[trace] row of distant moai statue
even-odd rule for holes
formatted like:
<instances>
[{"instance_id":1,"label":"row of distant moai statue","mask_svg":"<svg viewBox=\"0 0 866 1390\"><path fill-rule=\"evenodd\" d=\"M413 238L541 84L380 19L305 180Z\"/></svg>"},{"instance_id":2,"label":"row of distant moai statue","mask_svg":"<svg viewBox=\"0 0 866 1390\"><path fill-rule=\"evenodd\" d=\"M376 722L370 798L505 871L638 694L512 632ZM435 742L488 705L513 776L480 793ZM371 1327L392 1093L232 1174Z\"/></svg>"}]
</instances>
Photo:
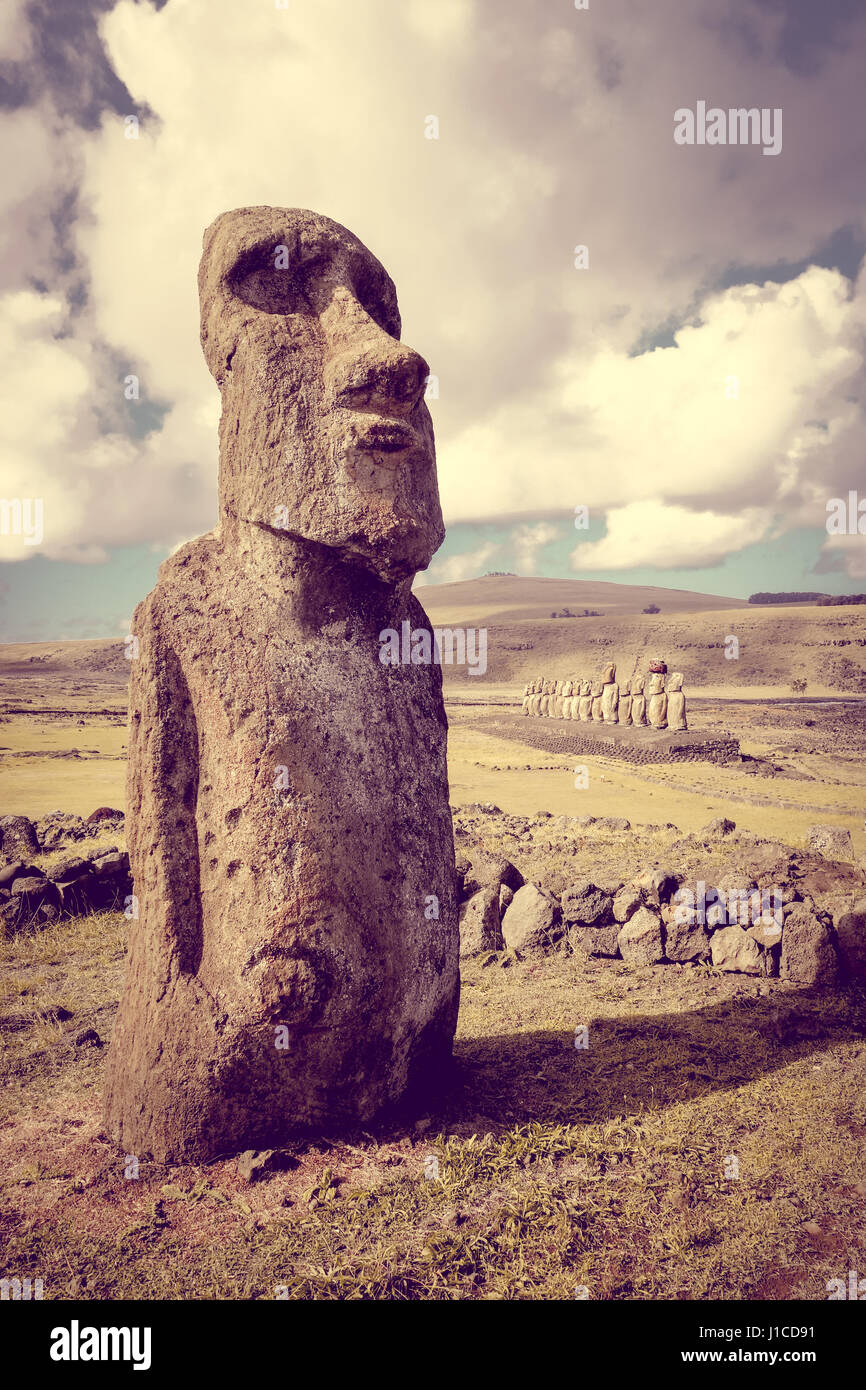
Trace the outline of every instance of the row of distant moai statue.
<instances>
[{"instance_id":1,"label":"row of distant moai statue","mask_svg":"<svg viewBox=\"0 0 866 1390\"><path fill-rule=\"evenodd\" d=\"M525 687L522 704L522 714L612 724L641 726L678 731L688 730L682 673L667 674L666 664L661 660L651 662L647 676L635 676L621 686L616 681L616 665L606 666L603 676L596 680L583 679L547 680L539 676Z\"/></svg>"}]
</instances>

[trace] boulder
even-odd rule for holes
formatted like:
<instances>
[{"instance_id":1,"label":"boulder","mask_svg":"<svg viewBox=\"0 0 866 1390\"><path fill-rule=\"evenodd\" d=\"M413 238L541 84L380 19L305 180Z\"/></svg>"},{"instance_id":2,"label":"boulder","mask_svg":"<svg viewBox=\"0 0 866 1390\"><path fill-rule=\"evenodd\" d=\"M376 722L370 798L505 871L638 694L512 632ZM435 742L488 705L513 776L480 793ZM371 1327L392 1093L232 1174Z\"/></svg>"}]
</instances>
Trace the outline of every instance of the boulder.
<instances>
[{"instance_id":1,"label":"boulder","mask_svg":"<svg viewBox=\"0 0 866 1390\"><path fill-rule=\"evenodd\" d=\"M553 897L532 883L528 883L516 891L502 921L502 932L506 946L510 949L523 952L548 949L562 937L561 913L559 905Z\"/></svg>"},{"instance_id":2,"label":"boulder","mask_svg":"<svg viewBox=\"0 0 866 1390\"><path fill-rule=\"evenodd\" d=\"M90 862L80 857L70 857L57 862L46 870L47 877L56 882L74 879L90 872Z\"/></svg>"},{"instance_id":3,"label":"boulder","mask_svg":"<svg viewBox=\"0 0 866 1390\"><path fill-rule=\"evenodd\" d=\"M830 927L813 914L806 903L794 905L794 910L785 917L779 971L781 978L802 985L828 985L835 982L838 972L838 959Z\"/></svg>"},{"instance_id":4,"label":"boulder","mask_svg":"<svg viewBox=\"0 0 866 1390\"><path fill-rule=\"evenodd\" d=\"M730 925L714 932L710 943L712 963L716 969L751 974L765 974L761 949L756 941L740 926Z\"/></svg>"},{"instance_id":5,"label":"boulder","mask_svg":"<svg viewBox=\"0 0 866 1390\"><path fill-rule=\"evenodd\" d=\"M827 858L853 859L853 849L851 835L849 830L839 826L829 825L815 825L809 827L807 831L807 843L809 848Z\"/></svg>"},{"instance_id":6,"label":"boulder","mask_svg":"<svg viewBox=\"0 0 866 1390\"><path fill-rule=\"evenodd\" d=\"M470 897L483 888L504 884L516 892L524 883L523 876L513 863L504 857L481 850L472 852L470 869L464 875L463 888L464 899Z\"/></svg>"},{"instance_id":7,"label":"boulder","mask_svg":"<svg viewBox=\"0 0 866 1390\"><path fill-rule=\"evenodd\" d=\"M672 915L666 923L665 942L665 955L670 962L708 961L710 956L710 934L704 925L693 919L695 914L690 914L690 920L679 921Z\"/></svg>"},{"instance_id":8,"label":"boulder","mask_svg":"<svg viewBox=\"0 0 866 1390\"><path fill-rule=\"evenodd\" d=\"M612 909L614 918L617 923L624 924L644 903L644 894L641 888L627 885L619 890L613 898Z\"/></svg>"},{"instance_id":9,"label":"boulder","mask_svg":"<svg viewBox=\"0 0 866 1390\"><path fill-rule=\"evenodd\" d=\"M724 837L730 834L736 830L736 823L725 817L721 817L715 819L710 822L699 832L703 837L710 838Z\"/></svg>"},{"instance_id":10,"label":"boulder","mask_svg":"<svg viewBox=\"0 0 866 1390\"><path fill-rule=\"evenodd\" d=\"M102 806L96 809L86 817L86 824L96 824L108 820L114 821L124 819L124 812L120 810Z\"/></svg>"},{"instance_id":11,"label":"boulder","mask_svg":"<svg viewBox=\"0 0 866 1390\"><path fill-rule=\"evenodd\" d=\"M14 862L40 853L40 845L35 826L27 817L8 815L0 818L0 839L2 839L2 853L5 861Z\"/></svg>"},{"instance_id":12,"label":"boulder","mask_svg":"<svg viewBox=\"0 0 866 1390\"><path fill-rule=\"evenodd\" d=\"M500 917L502 916L513 899L514 895L514 891L508 885L504 883L500 885L499 894L499 905Z\"/></svg>"},{"instance_id":13,"label":"boulder","mask_svg":"<svg viewBox=\"0 0 866 1390\"><path fill-rule=\"evenodd\" d=\"M647 906L640 908L619 931L617 939L620 952L624 960L637 965L650 965L663 961L665 953L661 918Z\"/></svg>"},{"instance_id":14,"label":"boulder","mask_svg":"<svg viewBox=\"0 0 866 1390\"><path fill-rule=\"evenodd\" d=\"M613 817L602 817L596 819L595 824L596 828L603 831L619 831L624 832L631 830L631 824L629 820L625 818Z\"/></svg>"},{"instance_id":15,"label":"boulder","mask_svg":"<svg viewBox=\"0 0 866 1390\"><path fill-rule=\"evenodd\" d=\"M669 902L676 892L679 886L679 879L676 873L669 869L663 868L654 868L641 875L634 880L634 886L642 890L647 902L657 906Z\"/></svg>"},{"instance_id":16,"label":"boulder","mask_svg":"<svg viewBox=\"0 0 866 1390\"><path fill-rule=\"evenodd\" d=\"M10 888L16 879L20 877L38 876L39 871L33 867L27 866L19 860L5 865L0 871L0 888Z\"/></svg>"},{"instance_id":17,"label":"boulder","mask_svg":"<svg viewBox=\"0 0 866 1390\"><path fill-rule=\"evenodd\" d=\"M565 924L600 925L612 916L613 901L611 895L605 892L588 880L574 884L562 893L562 917Z\"/></svg>"},{"instance_id":18,"label":"boulder","mask_svg":"<svg viewBox=\"0 0 866 1390\"><path fill-rule=\"evenodd\" d=\"M69 841L74 842L86 837L90 832L82 817L76 814L56 810L37 820L38 837L44 851L50 851L59 848Z\"/></svg>"},{"instance_id":19,"label":"boulder","mask_svg":"<svg viewBox=\"0 0 866 1390\"><path fill-rule=\"evenodd\" d=\"M499 901L499 887L491 886L479 890L463 903L459 911L460 959L472 958L485 952L502 950L504 945L500 922Z\"/></svg>"},{"instance_id":20,"label":"boulder","mask_svg":"<svg viewBox=\"0 0 866 1390\"><path fill-rule=\"evenodd\" d=\"M621 928L619 923L615 922L608 925L596 926L571 925L568 930L568 943L574 953L589 957L616 957L620 955L618 938Z\"/></svg>"},{"instance_id":21,"label":"boulder","mask_svg":"<svg viewBox=\"0 0 866 1390\"><path fill-rule=\"evenodd\" d=\"M118 851L111 851L102 854L93 860L91 866L92 872L99 878L114 877L129 873L129 853Z\"/></svg>"}]
</instances>

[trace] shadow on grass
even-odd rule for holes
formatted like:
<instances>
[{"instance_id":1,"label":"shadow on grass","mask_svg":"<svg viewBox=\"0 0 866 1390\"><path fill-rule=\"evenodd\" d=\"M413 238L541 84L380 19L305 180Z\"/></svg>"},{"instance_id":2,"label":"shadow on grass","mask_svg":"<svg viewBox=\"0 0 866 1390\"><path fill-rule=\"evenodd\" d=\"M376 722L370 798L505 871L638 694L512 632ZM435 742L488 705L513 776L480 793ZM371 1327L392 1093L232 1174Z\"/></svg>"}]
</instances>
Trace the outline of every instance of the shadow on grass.
<instances>
[{"instance_id":1,"label":"shadow on grass","mask_svg":"<svg viewBox=\"0 0 866 1390\"><path fill-rule=\"evenodd\" d=\"M540 1031L462 1040L455 1048L455 1084L430 1117L453 1127L483 1120L486 1128L495 1131L530 1122L588 1124L643 1110L648 1111L744 1085L827 1046L866 1037L866 998L804 991L789 1001L759 999L715 1004L699 1010L667 1016L639 1015L623 1019L574 1020L588 1025L588 1047L576 1047L574 1032Z\"/></svg>"}]
</instances>

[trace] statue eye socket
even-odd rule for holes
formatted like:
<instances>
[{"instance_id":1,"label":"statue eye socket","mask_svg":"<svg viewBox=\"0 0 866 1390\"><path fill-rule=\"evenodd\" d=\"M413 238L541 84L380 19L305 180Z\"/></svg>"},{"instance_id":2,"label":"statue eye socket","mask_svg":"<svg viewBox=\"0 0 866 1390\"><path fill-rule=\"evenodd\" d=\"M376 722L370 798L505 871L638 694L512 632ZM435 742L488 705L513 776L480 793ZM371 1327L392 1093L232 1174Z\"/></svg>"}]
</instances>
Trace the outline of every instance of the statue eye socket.
<instances>
[{"instance_id":1,"label":"statue eye socket","mask_svg":"<svg viewBox=\"0 0 866 1390\"><path fill-rule=\"evenodd\" d=\"M236 296L253 307L265 312L283 315L313 311L306 295L303 282L291 268L281 269L267 264L247 270L232 280L231 289Z\"/></svg>"}]
</instances>

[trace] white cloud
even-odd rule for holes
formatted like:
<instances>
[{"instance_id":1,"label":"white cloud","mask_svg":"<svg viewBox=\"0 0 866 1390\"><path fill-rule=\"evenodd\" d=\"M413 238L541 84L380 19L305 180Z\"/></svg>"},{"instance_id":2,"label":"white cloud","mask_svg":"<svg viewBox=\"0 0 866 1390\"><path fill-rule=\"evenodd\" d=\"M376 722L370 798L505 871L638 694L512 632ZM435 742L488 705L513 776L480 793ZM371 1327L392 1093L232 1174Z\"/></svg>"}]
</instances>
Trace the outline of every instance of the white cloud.
<instances>
[{"instance_id":1,"label":"white cloud","mask_svg":"<svg viewBox=\"0 0 866 1390\"><path fill-rule=\"evenodd\" d=\"M139 140L125 140L122 116L106 117L98 131L72 134L47 106L0 116L19 176L0 192L0 239L6 236L8 288L38 277L62 300L69 283L50 230L57 194L82 172L76 247L90 278L87 308L64 316L61 339L44 305L30 326L9 317L3 341L19 401L0 430L6 449L4 496L40 486L52 514L51 554L91 556L106 546L142 541L167 546L213 523L216 488L216 391L199 352L196 277L203 228L223 209L254 203L313 207L348 225L382 258L399 287L406 339L425 353L441 383L435 411L446 522L572 512L577 503L608 514L609 536L577 548L583 560L620 568L628 534L643 557L659 553L633 508L652 503L658 534L690 564L690 540L675 531L683 516L712 518L713 555L737 550L743 529L781 513L780 526L823 524L823 499L856 483L865 441L856 398L863 382L866 291L835 272L811 269L789 285L748 286L709 296L704 289L729 266L804 258L842 225L863 229L862 188L837 171L856 166L860 125L846 118L861 99L858 44L827 48L822 71L802 77L767 59L779 30L771 15L749 8L759 40L747 54L722 38L724 18L741 14L740 0L713 7L714 22L672 0L620 12L447 0L317 0L317 4L187 0L161 7L121 0L100 22L109 55L142 120ZM775 161L748 149L687 149L673 145L673 112L703 91L727 105L784 106L785 150ZM118 395L118 362L141 377L143 411L158 403L166 416L144 439L129 435ZM629 356L642 334L692 313L674 348ZM431 570L461 578L488 564L496 547L483 546ZM544 543L515 532L519 569L531 573ZM424 140L424 118L434 112L442 121L439 141ZM590 271L572 268L576 243L590 246ZM730 376L739 378L739 400L724 394ZM11 31L20 37L21 4Z\"/></svg>"},{"instance_id":2,"label":"white cloud","mask_svg":"<svg viewBox=\"0 0 866 1390\"><path fill-rule=\"evenodd\" d=\"M473 550L432 562L427 571L416 579L415 587L422 587L428 584L440 584L461 581L479 576L495 555L500 552L502 546L488 541Z\"/></svg>"},{"instance_id":3,"label":"white cloud","mask_svg":"<svg viewBox=\"0 0 866 1390\"><path fill-rule=\"evenodd\" d=\"M539 556L539 551L545 546L559 538L561 534L560 529L546 522L540 522L533 525L517 526L511 536L513 546L517 573L524 575L535 574Z\"/></svg>"},{"instance_id":4,"label":"white cloud","mask_svg":"<svg viewBox=\"0 0 866 1390\"><path fill-rule=\"evenodd\" d=\"M666 569L710 567L721 562L725 556L761 540L765 535L772 519L771 514L752 508L739 515L725 515L710 511L696 511L648 500L632 503L607 514L607 534L598 541L581 543L572 553L572 567L577 571L622 570L640 566L649 566Z\"/></svg>"}]
</instances>

